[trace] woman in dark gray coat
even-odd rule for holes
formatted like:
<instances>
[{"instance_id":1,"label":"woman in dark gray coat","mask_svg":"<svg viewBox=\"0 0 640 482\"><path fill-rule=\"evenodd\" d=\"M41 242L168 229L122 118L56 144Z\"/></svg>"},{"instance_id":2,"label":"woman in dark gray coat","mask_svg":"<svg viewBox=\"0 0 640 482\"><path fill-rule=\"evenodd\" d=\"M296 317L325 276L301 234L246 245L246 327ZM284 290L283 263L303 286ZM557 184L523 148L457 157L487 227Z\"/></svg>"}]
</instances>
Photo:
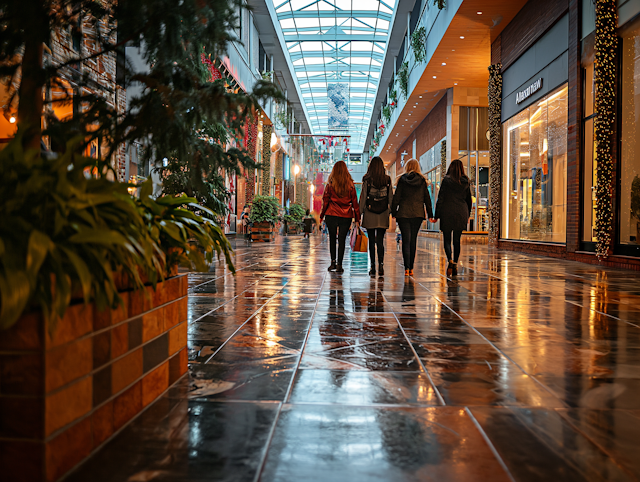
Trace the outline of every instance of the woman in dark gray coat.
<instances>
[{"instance_id":1,"label":"woman in dark gray coat","mask_svg":"<svg viewBox=\"0 0 640 482\"><path fill-rule=\"evenodd\" d=\"M410 159L405 166L405 173L399 178L391 207L391 215L395 217L402 234L402 246L405 276L413 276L413 268L416 252L417 240L421 224L425 219L433 217L431 201L426 180L421 172L419 162L415 159Z\"/></svg>"},{"instance_id":2,"label":"woman in dark gray coat","mask_svg":"<svg viewBox=\"0 0 640 482\"><path fill-rule=\"evenodd\" d=\"M459 259L461 247L460 243L462 232L466 230L472 204L470 181L465 174L462 161L457 159L452 161L441 184L436 205L434 221L440 219L440 228L443 233L444 241L444 248L448 261L447 274L457 275L457 263ZM453 239L453 258L451 247Z\"/></svg>"},{"instance_id":3,"label":"woman in dark gray coat","mask_svg":"<svg viewBox=\"0 0 640 482\"><path fill-rule=\"evenodd\" d=\"M393 198L393 190L390 177L386 174L383 160L376 155L370 162L367 172L363 178L362 189L359 202L362 219L361 226L366 229L369 239L369 249L371 265L370 276L376 276L376 248L378 255L378 276L384 276L384 239L386 231L389 227L390 206Z\"/></svg>"}]
</instances>

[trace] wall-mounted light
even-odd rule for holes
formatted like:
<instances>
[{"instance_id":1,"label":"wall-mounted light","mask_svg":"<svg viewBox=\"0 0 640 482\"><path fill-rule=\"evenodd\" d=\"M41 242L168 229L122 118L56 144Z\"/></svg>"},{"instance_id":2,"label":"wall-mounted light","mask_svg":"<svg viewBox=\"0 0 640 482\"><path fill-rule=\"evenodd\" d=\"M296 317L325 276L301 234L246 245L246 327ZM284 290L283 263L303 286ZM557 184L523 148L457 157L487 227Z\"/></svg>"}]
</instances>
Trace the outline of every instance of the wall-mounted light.
<instances>
[{"instance_id":1,"label":"wall-mounted light","mask_svg":"<svg viewBox=\"0 0 640 482\"><path fill-rule=\"evenodd\" d=\"M12 116L9 118L9 122L12 124L14 124L16 122L16 118L13 116Z\"/></svg>"}]
</instances>

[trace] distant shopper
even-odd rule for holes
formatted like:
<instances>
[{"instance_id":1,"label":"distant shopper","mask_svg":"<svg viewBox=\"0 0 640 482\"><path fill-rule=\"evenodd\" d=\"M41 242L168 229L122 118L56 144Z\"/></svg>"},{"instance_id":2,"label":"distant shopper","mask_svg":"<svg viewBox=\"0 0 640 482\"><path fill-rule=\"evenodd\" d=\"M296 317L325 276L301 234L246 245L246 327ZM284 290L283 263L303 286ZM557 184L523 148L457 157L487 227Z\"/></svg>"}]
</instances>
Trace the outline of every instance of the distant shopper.
<instances>
[{"instance_id":1,"label":"distant shopper","mask_svg":"<svg viewBox=\"0 0 640 482\"><path fill-rule=\"evenodd\" d=\"M470 214L472 203L469 177L465 176L463 162L457 159L452 161L441 184L436 205L434 221L440 220L440 228L443 234L444 242L444 250L448 259L447 275L457 275L457 266L461 249L460 243L462 232L466 229ZM453 239L453 257L451 247Z\"/></svg>"},{"instance_id":2,"label":"distant shopper","mask_svg":"<svg viewBox=\"0 0 640 482\"><path fill-rule=\"evenodd\" d=\"M390 208L393 197L393 191L390 177L386 174L383 160L377 156L371 160L367 172L363 178L362 188L359 205L362 216L362 227L366 229L369 240L369 250L371 265L369 276L376 276L376 248L378 256L378 272L379 276L384 276L384 239L386 231L389 227Z\"/></svg>"},{"instance_id":3,"label":"distant shopper","mask_svg":"<svg viewBox=\"0 0 640 482\"><path fill-rule=\"evenodd\" d=\"M400 251L401 247L402 236L401 233L400 229L398 225L396 225L395 234L396 232L396 239L397 251Z\"/></svg>"},{"instance_id":4,"label":"distant shopper","mask_svg":"<svg viewBox=\"0 0 640 482\"><path fill-rule=\"evenodd\" d=\"M325 220L329 233L329 243L331 259L331 264L327 270L343 273L343 261L346 237L351 225L352 218L356 220L356 228L359 224L360 213L355 186L344 161L338 161L334 165L323 194L323 205L320 220ZM338 241L338 251L336 254L336 241Z\"/></svg>"},{"instance_id":5,"label":"distant shopper","mask_svg":"<svg viewBox=\"0 0 640 482\"><path fill-rule=\"evenodd\" d=\"M316 222L314 218L310 215L310 210L308 209L307 208L305 216L303 219L303 226L304 238L308 238L309 236L313 231L313 226Z\"/></svg>"},{"instance_id":6,"label":"distant shopper","mask_svg":"<svg viewBox=\"0 0 640 482\"><path fill-rule=\"evenodd\" d=\"M427 183L421 172L419 162L415 159L410 159L405 166L405 173L399 178L391 207L391 215L395 217L400 228L402 239L402 248L405 271L405 276L413 276L413 271L418 235L422 222L427 218L433 218L432 206Z\"/></svg>"}]
</instances>

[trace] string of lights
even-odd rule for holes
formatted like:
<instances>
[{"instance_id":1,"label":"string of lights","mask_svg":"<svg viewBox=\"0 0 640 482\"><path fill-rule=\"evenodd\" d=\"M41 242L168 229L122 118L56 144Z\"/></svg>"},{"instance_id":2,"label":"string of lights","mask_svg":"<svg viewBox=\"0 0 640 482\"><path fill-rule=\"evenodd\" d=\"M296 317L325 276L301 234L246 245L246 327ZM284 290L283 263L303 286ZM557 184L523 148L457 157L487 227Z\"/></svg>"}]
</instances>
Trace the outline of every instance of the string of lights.
<instances>
[{"instance_id":1,"label":"string of lights","mask_svg":"<svg viewBox=\"0 0 640 482\"><path fill-rule=\"evenodd\" d=\"M612 153L612 148L615 123L616 54L618 45L617 28L617 8L615 0L595 0L596 16L594 76L596 92L595 97L595 109L596 115L594 125L596 146L595 150L597 166L596 209L596 235L597 239L596 252L599 259L605 258L610 254L612 241L613 215L612 197L614 164Z\"/></svg>"},{"instance_id":2,"label":"string of lights","mask_svg":"<svg viewBox=\"0 0 640 482\"><path fill-rule=\"evenodd\" d=\"M262 191L263 195L269 195L271 186L271 138L274 126L265 124L263 126L262 151Z\"/></svg>"},{"instance_id":3,"label":"string of lights","mask_svg":"<svg viewBox=\"0 0 640 482\"><path fill-rule=\"evenodd\" d=\"M501 120L502 98L502 81L501 62L488 67L490 72L488 93L489 99L489 129L490 179L489 224L489 244L496 247L499 237L500 201L501 173Z\"/></svg>"}]
</instances>

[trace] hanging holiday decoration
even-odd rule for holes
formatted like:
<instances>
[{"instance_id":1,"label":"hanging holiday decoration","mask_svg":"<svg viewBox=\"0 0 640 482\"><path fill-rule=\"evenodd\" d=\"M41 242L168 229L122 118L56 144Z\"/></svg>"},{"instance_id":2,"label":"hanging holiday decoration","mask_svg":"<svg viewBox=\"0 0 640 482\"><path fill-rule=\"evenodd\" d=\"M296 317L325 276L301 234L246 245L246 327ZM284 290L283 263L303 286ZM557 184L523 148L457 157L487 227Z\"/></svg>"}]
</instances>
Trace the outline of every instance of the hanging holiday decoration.
<instances>
[{"instance_id":1,"label":"hanging holiday decoration","mask_svg":"<svg viewBox=\"0 0 640 482\"><path fill-rule=\"evenodd\" d=\"M612 247L613 209L612 199L614 166L612 151L615 123L616 55L618 45L617 26L617 11L616 0L595 0L596 18L594 75L596 92L595 97L595 109L596 115L594 123L595 138L596 144L595 151L597 166L596 206L596 234L597 238L596 253L599 259L605 258L609 255Z\"/></svg>"},{"instance_id":2,"label":"hanging holiday decoration","mask_svg":"<svg viewBox=\"0 0 640 482\"><path fill-rule=\"evenodd\" d=\"M257 143L258 127L257 122L250 122L246 128L247 150L253 160L255 161L257 152ZM251 168L246 170L245 174L246 184L246 201L249 202L253 199L255 192L255 169Z\"/></svg>"},{"instance_id":3,"label":"hanging holiday decoration","mask_svg":"<svg viewBox=\"0 0 640 482\"><path fill-rule=\"evenodd\" d=\"M262 195L270 195L271 185L271 139L273 130L273 126L264 124L263 127L262 166L261 170L262 186Z\"/></svg>"},{"instance_id":4,"label":"hanging holiday decoration","mask_svg":"<svg viewBox=\"0 0 640 482\"><path fill-rule=\"evenodd\" d=\"M490 168L489 221L489 241L491 246L496 246L499 238L500 201L501 171L501 117L502 95L502 82L501 63L497 63L489 67L490 76L488 93L489 97L489 138Z\"/></svg>"},{"instance_id":5,"label":"hanging holiday decoration","mask_svg":"<svg viewBox=\"0 0 640 482\"><path fill-rule=\"evenodd\" d=\"M447 168L446 147L446 139L441 142L441 178L443 178L446 173Z\"/></svg>"}]
</instances>

